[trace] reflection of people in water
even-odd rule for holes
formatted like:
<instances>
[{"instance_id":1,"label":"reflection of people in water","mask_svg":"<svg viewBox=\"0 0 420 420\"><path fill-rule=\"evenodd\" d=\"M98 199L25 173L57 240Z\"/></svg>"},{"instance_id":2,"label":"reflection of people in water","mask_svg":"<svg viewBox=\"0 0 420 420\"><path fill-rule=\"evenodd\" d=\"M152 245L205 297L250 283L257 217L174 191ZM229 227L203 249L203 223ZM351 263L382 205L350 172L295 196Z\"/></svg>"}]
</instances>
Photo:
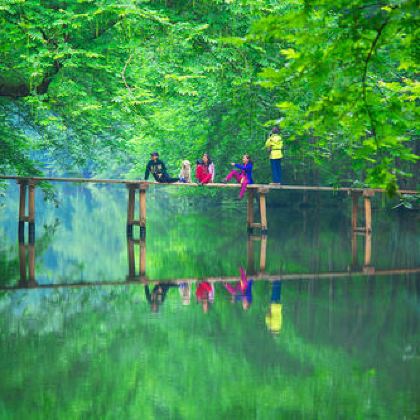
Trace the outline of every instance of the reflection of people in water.
<instances>
[{"instance_id":1,"label":"reflection of people in water","mask_svg":"<svg viewBox=\"0 0 420 420\"><path fill-rule=\"evenodd\" d=\"M282 327L282 315L281 292L281 281L277 280L272 283L272 289L271 300L269 310L267 314L265 319L268 330L274 334L279 334Z\"/></svg>"},{"instance_id":2,"label":"reflection of people in water","mask_svg":"<svg viewBox=\"0 0 420 420\"><path fill-rule=\"evenodd\" d=\"M151 304L151 310L154 312L158 312L160 306L164 301L169 288L173 287L177 287L177 285L172 283L157 283L150 294L149 285L145 285L145 293L147 301Z\"/></svg>"},{"instance_id":3,"label":"reflection of people in water","mask_svg":"<svg viewBox=\"0 0 420 420\"><path fill-rule=\"evenodd\" d=\"M248 280L244 269L241 266L240 269L241 280L234 285L225 282L225 287L232 296L232 300L235 301L242 300L242 306L244 310L248 310L252 302L252 287L253 281L252 279Z\"/></svg>"},{"instance_id":4,"label":"reflection of people in water","mask_svg":"<svg viewBox=\"0 0 420 420\"><path fill-rule=\"evenodd\" d=\"M196 293L196 297L198 302L201 302L203 312L206 313L208 312L210 305L210 303L213 303L214 299L214 286L210 283L206 281L201 281L197 286Z\"/></svg>"},{"instance_id":5,"label":"reflection of people in water","mask_svg":"<svg viewBox=\"0 0 420 420\"><path fill-rule=\"evenodd\" d=\"M179 284L179 292L181 296L183 306L184 305L189 305L191 300L190 298L191 296L191 290L190 286L187 282L183 282Z\"/></svg>"}]
</instances>

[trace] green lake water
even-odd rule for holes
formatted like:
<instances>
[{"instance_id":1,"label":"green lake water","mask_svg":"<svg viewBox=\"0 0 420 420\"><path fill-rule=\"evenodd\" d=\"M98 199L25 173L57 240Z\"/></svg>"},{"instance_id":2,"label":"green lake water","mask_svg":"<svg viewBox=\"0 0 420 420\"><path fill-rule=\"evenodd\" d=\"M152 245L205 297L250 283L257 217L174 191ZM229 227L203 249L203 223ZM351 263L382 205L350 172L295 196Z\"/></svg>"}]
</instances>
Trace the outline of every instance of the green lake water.
<instances>
[{"instance_id":1,"label":"green lake water","mask_svg":"<svg viewBox=\"0 0 420 420\"><path fill-rule=\"evenodd\" d=\"M121 186L100 186L56 185L59 207L43 201L41 193L36 196L36 229L34 279L21 281L19 253L17 213L18 187L11 183L0 207L0 419L82 419L98 418L121 419L350 419L381 418L398 419L419 418L420 360L419 349L420 285L420 245L418 213L391 210L375 197L370 261L366 261L364 236L357 236L357 253L352 252L350 199L344 195L271 192L268 197L268 241L247 240L245 202L234 201L236 190L214 195L204 189L194 197L170 187L151 188L148 195L145 271L151 293L158 282L169 287L162 303L154 306L148 302L145 281L127 280L129 269L126 230L126 189ZM265 273L254 279L251 304L245 311L242 298L232 299L223 282L214 283L214 299L209 302L207 313L196 297L198 286L209 277L239 277L239 267L247 268L249 280L259 271L261 257L266 258ZM139 246L134 244L135 269L139 270ZM392 270L409 270L405 273L380 274Z\"/></svg>"}]
</instances>

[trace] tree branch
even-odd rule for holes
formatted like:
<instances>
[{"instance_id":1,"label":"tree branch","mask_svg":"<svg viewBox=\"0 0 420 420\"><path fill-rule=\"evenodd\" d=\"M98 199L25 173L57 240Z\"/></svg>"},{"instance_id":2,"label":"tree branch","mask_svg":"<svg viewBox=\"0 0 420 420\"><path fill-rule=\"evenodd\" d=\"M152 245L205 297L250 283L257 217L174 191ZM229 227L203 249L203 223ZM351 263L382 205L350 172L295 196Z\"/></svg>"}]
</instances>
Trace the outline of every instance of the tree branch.
<instances>
[{"instance_id":1,"label":"tree branch","mask_svg":"<svg viewBox=\"0 0 420 420\"><path fill-rule=\"evenodd\" d=\"M7 97L15 99L23 97L27 97L36 94L41 95L47 93L50 84L55 76L64 65L62 61L54 60L50 68L44 74L41 81L38 85L31 89L28 82L24 82L8 84L0 81L0 97ZM117 19L112 20L110 25L106 26L92 36L88 41L93 41L101 36L124 18L119 16ZM59 44L57 40L49 37L43 28L38 28L44 40L50 45L57 49ZM23 14L21 18L28 22L30 22L28 18ZM65 43L70 39L66 34L64 40ZM13 20L8 21L16 25L19 23Z\"/></svg>"},{"instance_id":2,"label":"tree branch","mask_svg":"<svg viewBox=\"0 0 420 420\"><path fill-rule=\"evenodd\" d=\"M375 141L378 147L376 131L376 123L375 121L367 100L367 76L368 66L371 58L375 49L384 29L388 23L390 18L388 17L382 24L377 31L377 33L371 45L371 47L365 61L363 73L362 78L362 91L363 99L368 116L371 123L372 131L373 136L374 134Z\"/></svg>"}]
</instances>

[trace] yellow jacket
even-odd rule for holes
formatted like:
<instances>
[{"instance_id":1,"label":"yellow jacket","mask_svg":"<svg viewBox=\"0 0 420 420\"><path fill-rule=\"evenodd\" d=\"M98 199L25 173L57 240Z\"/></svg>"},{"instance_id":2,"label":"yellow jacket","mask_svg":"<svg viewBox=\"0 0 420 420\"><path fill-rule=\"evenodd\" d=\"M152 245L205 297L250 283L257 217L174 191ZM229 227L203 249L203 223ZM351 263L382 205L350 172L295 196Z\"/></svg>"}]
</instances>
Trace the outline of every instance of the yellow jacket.
<instances>
[{"instance_id":1,"label":"yellow jacket","mask_svg":"<svg viewBox=\"0 0 420 420\"><path fill-rule=\"evenodd\" d=\"M283 146L283 141L280 135L276 134L272 134L267 140L265 144L266 148L271 150L270 155L270 159L281 159L283 156L282 150Z\"/></svg>"}]
</instances>

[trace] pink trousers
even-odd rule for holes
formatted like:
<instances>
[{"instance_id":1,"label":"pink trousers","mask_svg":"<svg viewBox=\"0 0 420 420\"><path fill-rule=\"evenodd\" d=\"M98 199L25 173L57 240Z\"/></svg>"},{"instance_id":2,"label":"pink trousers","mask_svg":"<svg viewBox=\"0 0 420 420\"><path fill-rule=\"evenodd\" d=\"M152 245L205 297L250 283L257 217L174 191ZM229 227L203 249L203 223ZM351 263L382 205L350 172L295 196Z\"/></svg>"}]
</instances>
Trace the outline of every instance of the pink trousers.
<instances>
[{"instance_id":1,"label":"pink trousers","mask_svg":"<svg viewBox=\"0 0 420 420\"><path fill-rule=\"evenodd\" d=\"M239 198L242 199L244 195L247 188L248 182L247 176L238 172L239 171L233 170L226 176L226 181L233 179L231 178L235 178L238 183L241 183L241 187L240 191Z\"/></svg>"}]
</instances>

